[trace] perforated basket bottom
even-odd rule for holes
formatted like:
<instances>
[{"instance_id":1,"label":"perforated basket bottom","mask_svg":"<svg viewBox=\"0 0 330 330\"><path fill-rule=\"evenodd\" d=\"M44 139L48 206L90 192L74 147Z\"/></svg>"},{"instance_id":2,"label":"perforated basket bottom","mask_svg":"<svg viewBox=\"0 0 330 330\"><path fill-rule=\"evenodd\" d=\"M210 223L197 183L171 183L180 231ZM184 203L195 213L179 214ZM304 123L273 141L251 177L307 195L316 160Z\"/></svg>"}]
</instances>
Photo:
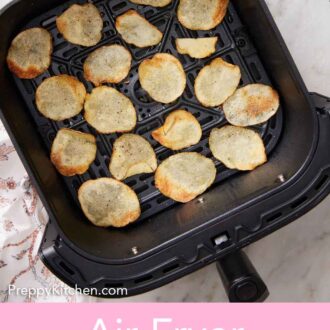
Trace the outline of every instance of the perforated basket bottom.
<instances>
[{"instance_id":1,"label":"perforated basket bottom","mask_svg":"<svg viewBox=\"0 0 330 330\"><path fill-rule=\"evenodd\" d=\"M230 5L229 11L224 22L212 31L200 32L186 30L177 20L176 11L178 0L174 0L172 4L162 9L135 5L127 1L115 0L103 1L93 1L101 12L104 20L103 38L100 44L95 47L87 48L76 46L65 41L57 31L55 22L56 16L61 14L68 6L74 3L84 3L84 1L70 1L30 21L23 29L35 26L41 26L47 29L52 35L54 39L54 48L52 64L48 71L34 80L21 80L14 77L20 92L26 103L48 151L59 129L66 127L93 134L97 137L98 153L95 161L86 174L70 178L62 177L78 207L77 190L83 182L92 179L111 176L108 168L113 144L118 135L100 135L85 122L82 115L60 122L54 122L41 116L35 107L35 91L37 87L45 78L60 74L70 74L83 81L89 93L94 86L84 80L82 65L89 53L101 46L107 44L121 44L131 51L133 58L133 64L131 73L124 83L115 86L110 84L129 97L135 105L138 113L138 124L134 132L145 137L153 146L160 162L175 153L157 144L151 137L151 131L163 124L166 117L171 111L178 109L185 109L191 112L199 121L203 129L203 138L199 144L185 150L198 152L208 157L212 157L208 144L208 139L211 128L220 127L227 124L221 108L212 109L201 106L194 95L194 82L199 70L213 59L220 56L225 60L240 66L242 73L241 86L251 83L262 83L271 85L270 80L233 6ZM168 52L179 58L187 73L187 87L182 97L172 104L164 105L152 101L140 86L137 72L139 63L144 59L158 52ZM139 49L126 44L116 32L114 25L115 18L130 9L134 9L141 13L164 33L164 38L159 46L146 49ZM154 187L154 174L144 174L129 178L125 182L135 190L141 202L142 210L141 220L151 217L169 207L173 206L175 202L165 197ZM177 53L174 40L179 37L205 37L207 36L219 36L219 41L216 53L209 58L202 60L195 60ZM268 154L274 149L280 137L282 126L282 108L278 113L269 123L254 127L261 135L265 143ZM218 161L214 159L217 169L216 185L234 175L238 172L227 169Z\"/></svg>"}]
</instances>

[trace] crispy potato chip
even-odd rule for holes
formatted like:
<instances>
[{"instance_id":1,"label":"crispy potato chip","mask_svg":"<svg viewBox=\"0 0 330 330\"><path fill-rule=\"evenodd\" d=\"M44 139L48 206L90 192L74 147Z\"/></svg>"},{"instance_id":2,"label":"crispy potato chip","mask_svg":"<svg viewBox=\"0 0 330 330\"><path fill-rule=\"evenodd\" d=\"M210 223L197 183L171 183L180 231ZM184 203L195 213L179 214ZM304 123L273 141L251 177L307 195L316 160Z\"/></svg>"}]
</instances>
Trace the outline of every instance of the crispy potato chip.
<instances>
[{"instance_id":1,"label":"crispy potato chip","mask_svg":"<svg viewBox=\"0 0 330 330\"><path fill-rule=\"evenodd\" d=\"M180 38L176 39L176 47L179 53L184 55L186 54L193 58L200 59L208 57L213 54L216 50L216 46L218 39L218 37L210 37L208 38Z\"/></svg>"},{"instance_id":2,"label":"crispy potato chip","mask_svg":"<svg viewBox=\"0 0 330 330\"><path fill-rule=\"evenodd\" d=\"M189 112L185 110L176 110L167 117L163 126L152 132L152 137L162 145L170 149L175 150L180 150L194 145L200 142L202 135L202 130L201 126L196 118Z\"/></svg>"},{"instance_id":3,"label":"crispy potato chip","mask_svg":"<svg viewBox=\"0 0 330 330\"><path fill-rule=\"evenodd\" d=\"M159 53L150 59L147 59L142 62L139 67L139 77L142 88L147 91L151 98L160 103L170 103L174 101L182 95L186 86L186 76L183 67L179 60L172 55L163 53Z\"/></svg>"},{"instance_id":4,"label":"crispy potato chip","mask_svg":"<svg viewBox=\"0 0 330 330\"><path fill-rule=\"evenodd\" d=\"M227 167L231 169L236 169L244 171L252 170L268 161L263 141L259 135L254 131L250 129L240 127L230 126L229 125L222 128L216 128L212 130L209 141L210 148L215 158L219 160Z\"/></svg>"},{"instance_id":5,"label":"crispy potato chip","mask_svg":"<svg viewBox=\"0 0 330 330\"><path fill-rule=\"evenodd\" d=\"M67 9L61 16L57 17L56 21L57 27L59 31L67 41L71 42L71 43L87 47L93 46L100 42L102 37L103 20L99 11L96 6L90 3L87 3L82 5L74 4Z\"/></svg>"},{"instance_id":6,"label":"crispy potato chip","mask_svg":"<svg viewBox=\"0 0 330 330\"><path fill-rule=\"evenodd\" d=\"M84 133L70 129L64 128L57 132L57 134L52 146L51 153L51 160L60 173L65 176L69 176L80 175L86 172L95 159L97 151L96 140L93 135Z\"/></svg>"},{"instance_id":7,"label":"crispy potato chip","mask_svg":"<svg viewBox=\"0 0 330 330\"><path fill-rule=\"evenodd\" d=\"M52 38L49 32L42 28L32 28L19 33L12 42L7 55L7 63L10 70L18 77L24 79L32 79L38 76L47 70L51 63L51 54L53 49Z\"/></svg>"},{"instance_id":8,"label":"crispy potato chip","mask_svg":"<svg viewBox=\"0 0 330 330\"><path fill-rule=\"evenodd\" d=\"M171 0L130 0L130 2L140 5L147 5L155 7L164 7L171 3L173 1Z\"/></svg>"},{"instance_id":9,"label":"crispy potato chip","mask_svg":"<svg viewBox=\"0 0 330 330\"><path fill-rule=\"evenodd\" d=\"M111 45L109 46L104 46L96 50L89 55L86 60L84 64L84 73L85 79L92 82L95 86L99 86L104 83L118 83L125 79L129 73L131 66L132 61L132 57L130 53L127 49L120 45Z\"/></svg>"},{"instance_id":10,"label":"crispy potato chip","mask_svg":"<svg viewBox=\"0 0 330 330\"><path fill-rule=\"evenodd\" d=\"M247 126L251 126L264 123L277 113L280 103L278 93L272 87L260 84L251 84L239 89L224 103L223 107L226 118L232 125L244 127Z\"/></svg>"},{"instance_id":11,"label":"crispy potato chip","mask_svg":"<svg viewBox=\"0 0 330 330\"><path fill-rule=\"evenodd\" d=\"M181 0L178 9L178 18L181 24L185 27L192 30L210 30L214 28L222 22L226 14L229 3L229 0Z\"/></svg>"},{"instance_id":12,"label":"crispy potato chip","mask_svg":"<svg viewBox=\"0 0 330 330\"><path fill-rule=\"evenodd\" d=\"M36 104L39 111L47 118L57 121L68 119L79 114L83 108L86 92L84 85L74 77L67 75L60 75L45 79L38 87L36 93Z\"/></svg>"},{"instance_id":13,"label":"crispy potato chip","mask_svg":"<svg viewBox=\"0 0 330 330\"><path fill-rule=\"evenodd\" d=\"M207 107L216 107L222 104L234 93L238 86L240 82L241 76L241 72L239 66L233 65L225 61L220 58L216 58L208 65L203 68L198 75L195 82L195 90L196 96L200 103Z\"/></svg>"},{"instance_id":14,"label":"crispy potato chip","mask_svg":"<svg viewBox=\"0 0 330 330\"><path fill-rule=\"evenodd\" d=\"M157 161L155 152L149 142L139 135L133 134L125 134L116 140L113 146L113 152L110 163L109 170L114 177L119 180L123 180L131 176L144 173L153 173L157 167Z\"/></svg>"},{"instance_id":15,"label":"crispy potato chip","mask_svg":"<svg viewBox=\"0 0 330 330\"><path fill-rule=\"evenodd\" d=\"M163 34L159 29L147 21L147 20L134 10L130 10L120 16L116 18L116 28L126 42L140 48L148 47L158 45L162 39Z\"/></svg>"},{"instance_id":16,"label":"crispy potato chip","mask_svg":"<svg viewBox=\"0 0 330 330\"><path fill-rule=\"evenodd\" d=\"M93 89L91 94L86 95L85 110L84 117L88 123L96 129L99 133L108 134L119 132L129 132L136 126L137 120L136 111L130 99L112 87L102 86Z\"/></svg>"},{"instance_id":17,"label":"crispy potato chip","mask_svg":"<svg viewBox=\"0 0 330 330\"><path fill-rule=\"evenodd\" d=\"M78 197L83 211L87 218L95 225L101 227L124 227L138 219L141 213L140 204L136 193L127 185L119 181L109 178L103 178L95 180L90 180L84 183L80 188L78 192Z\"/></svg>"},{"instance_id":18,"label":"crispy potato chip","mask_svg":"<svg viewBox=\"0 0 330 330\"><path fill-rule=\"evenodd\" d=\"M198 153L192 152L185 153L180 153L172 156L165 160L158 168L155 175L155 184L162 194L176 201L184 203L191 201L199 195L205 192L213 183L216 177L216 169L212 160L205 157Z\"/></svg>"}]
</instances>

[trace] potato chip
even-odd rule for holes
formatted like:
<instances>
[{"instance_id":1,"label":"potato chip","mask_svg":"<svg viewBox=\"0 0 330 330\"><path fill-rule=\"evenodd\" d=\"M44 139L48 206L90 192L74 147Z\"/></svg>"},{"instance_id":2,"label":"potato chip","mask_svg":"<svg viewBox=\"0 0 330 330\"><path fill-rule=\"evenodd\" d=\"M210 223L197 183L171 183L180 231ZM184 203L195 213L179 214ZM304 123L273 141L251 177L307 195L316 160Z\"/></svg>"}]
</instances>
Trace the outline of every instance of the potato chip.
<instances>
[{"instance_id":1,"label":"potato chip","mask_svg":"<svg viewBox=\"0 0 330 330\"><path fill-rule=\"evenodd\" d=\"M272 87L260 84L251 84L239 89L224 103L223 107L226 118L232 125L244 127L247 126L251 126L264 123L276 114L280 105L278 93Z\"/></svg>"},{"instance_id":2,"label":"potato chip","mask_svg":"<svg viewBox=\"0 0 330 330\"><path fill-rule=\"evenodd\" d=\"M189 202L207 190L213 183L216 177L216 169L212 160L205 157L198 153L192 152L185 153L181 153L173 155L160 164L155 175L155 184L162 194L176 201L184 203Z\"/></svg>"},{"instance_id":3,"label":"potato chip","mask_svg":"<svg viewBox=\"0 0 330 330\"><path fill-rule=\"evenodd\" d=\"M84 116L87 122L100 133L107 134L118 132L129 132L135 128L137 121L136 111L130 99L112 87L102 86L93 89L91 94L86 95L85 110Z\"/></svg>"},{"instance_id":4,"label":"potato chip","mask_svg":"<svg viewBox=\"0 0 330 330\"><path fill-rule=\"evenodd\" d=\"M216 58L208 65L203 68L198 75L195 82L195 91L197 99L199 100L201 104L207 107L215 107L219 106L225 102L235 91L239 85L241 77L241 72L239 66L234 65L229 63L225 61L220 58Z\"/></svg>"},{"instance_id":5,"label":"potato chip","mask_svg":"<svg viewBox=\"0 0 330 330\"><path fill-rule=\"evenodd\" d=\"M154 46L160 43L163 37L163 33L156 27L149 22L143 17L134 10L129 10L124 14L116 18L116 28L126 42L140 48Z\"/></svg>"},{"instance_id":6,"label":"potato chip","mask_svg":"<svg viewBox=\"0 0 330 330\"><path fill-rule=\"evenodd\" d=\"M80 188L78 192L78 197L83 211L87 218L95 225L101 227L124 227L138 219L141 213L140 203L136 194L130 187L119 181L109 178L101 178L101 179L86 181Z\"/></svg>"},{"instance_id":7,"label":"potato chip","mask_svg":"<svg viewBox=\"0 0 330 330\"><path fill-rule=\"evenodd\" d=\"M38 87L36 93L36 104L39 111L47 118L57 121L68 119L79 114L83 108L86 92L84 85L74 77L67 75L60 75L45 79Z\"/></svg>"},{"instance_id":8,"label":"potato chip","mask_svg":"<svg viewBox=\"0 0 330 330\"><path fill-rule=\"evenodd\" d=\"M40 28L32 28L19 33L13 40L9 49L7 57L7 63L10 70L18 77L24 79L32 79L38 76L47 70L51 63L51 54L53 49L52 38L50 34L47 30Z\"/></svg>"},{"instance_id":9,"label":"potato chip","mask_svg":"<svg viewBox=\"0 0 330 330\"><path fill-rule=\"evenodd\" d=\"M171 3L173 1L171 0L129 0L133 3L140 5L146 5L156 7L164 7Z\"/></svg>"},{"instance_id":10,"label":"potato chip","mask_svg":"<svg viewBox=\"0 0 330 330\"><path fill-rule=\"evenodd\" d=\"M176 39L176 46L179 53L184 55L186 54L193 58L200 59L208 57L215 53L216 49L216 45L218 40L218 37L211 37L209 38L180 38Z\"/></svg>"},{"instance_id":11,"label":"potato chip","mask_svg":"<svg viewBox=\"0 0 330 330\"><path fill-rule=\"evenodd\" d=\"M181 0L178 9L178 18L181 24L185 27L192 30L210 30L214 28L222 22L226 14L229 3L229 0Z\"/></svg>"},{"instance_id":12,"label":"potato chip","mask_svg":"<svg viewBox=\"0 0 330 330\"><path fill-rule=\"evenodd\" d=\"M65 11L61 16L57 17L56 22L58 30L62 34L65 39L73 44L89 47L97 44L101 41L102 35L103 24L103 20L99 11L96 6L90 3L87 3L82 5L74 4Z\"/></svg>"},{"instance_id":13,"label":"potato chip","mask_svg":"<svg viewBox=\"0 0 330 330\"><path fill-rule=\"evenodd\" d=\"M202 135L202 130L201 126L196 118L189 112L185 110L176 110L167 117L163 126L152 132L152 137L162 145L170 149L175 150L180 150L197 144L200 142Z\"/></svg>"},{"instance_id":14,"label":"potato chip","mask_svg":"<svg viewBox=\"0 0 330 330\"><path fill-rule=\"evenodd\" d=\"M141 136L134 134L125 134L116 140L113 146L113 151L109 167L111 173L117 180L122 180L135 175L145 173L153 173L157 167L157 161L155 152L149 142Z\"/></svg>"},{"instance_id":15,"label":"potato chip","mask_svg":"<svg viewBox=\"0 0 330 330\"><path fill-rule=\"evenodd\" d=\"M167 104L172 102L179 98L184 92L186 85L186 76L183 67L179 60L172 55L163 53L159 53L150 59L147 59L142 62L139 67L139 77L142 88L147 91L151 98L158 102Z\"/></svg>"},{"instance_id":16,"label":"potato chip","mask_svg":"<svg viewBox=\"0 0 330 330\"><path fill-rule=\"evenodd\" d=\"M62 175L67 176L81 175L87 171L95 159L97 151L96 140L93 135L84 133L70 129L64 128L57 132L57 134L52 146L51 153L51 160L57 169Z\"/></svg>"},{"instance_id":17,"label":"potato chip","mask_svg":"<svg viewBox=\"0 0 330 330\"><path fill-rule=\"evenodd\" d=\"M222 128L217 128L212 130L209 141L210 148L214 157L221 161L225 166L231 169L236 169L244 171L252 170L268 161L263 141L259 135L254 131L250 129L240 127L230 126L229 125Z\"/></svg>"},{"instance_id":18,"label":"potato chip","mask_svg":"<svg viewBox=\"0 0 330 330\"><path fill-rule=\"evenodd\" d=\"M105 83L119 83L127 77L129 73L131 66L132 61L132 57L130 53L127 49L120 45L111 45L109 46L104 46L96 50L89 55L86 60L84 64L84 73L85 79L92 82L95 86L99 86Z\"/></svg>"}]
</instances>

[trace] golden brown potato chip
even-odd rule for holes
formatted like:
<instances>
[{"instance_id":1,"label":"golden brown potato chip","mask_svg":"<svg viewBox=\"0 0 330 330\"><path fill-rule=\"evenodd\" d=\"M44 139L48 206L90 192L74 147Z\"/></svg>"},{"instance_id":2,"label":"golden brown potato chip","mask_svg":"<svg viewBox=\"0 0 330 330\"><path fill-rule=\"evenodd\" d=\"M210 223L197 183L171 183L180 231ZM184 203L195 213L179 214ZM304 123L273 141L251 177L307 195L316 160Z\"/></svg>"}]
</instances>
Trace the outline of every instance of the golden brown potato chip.
<instances>
[{"instance_id":1,"label":"golden brown potato chip","mask_svg":"<svg viewBox=\"0 0 330 330\"><path fill-rule=\"evenodd\" d=\"M101 179L86 181L80 188L78 192L78 197L83 211L87 218L95 225L101 227L107 227L111 226L121 228L137 220L141 213L140 204L137 195L130 187L119 181L109 178L101 178Z\"/></svg>"},{"instance_id":2,"label":"golden brown potato chip","mask_svg":"<svg viewBox=\"0 0 330 330\"><path fill-rule=\"evenodd\" d=\"M139 135L133 134L125 134L116 140L113 146L113 152L110 163L109 170L114 177L119 180L123 180L131 176L144 173L153 173L157 167L157 161L155 152L149 142Z\"/></svg>"},{"instance_id":3,"label":"golden brown potato chip","mask_svg":"<svg viewBox=\"0 0 330 330\"><path fill-rule=\"evenodd\" d=\"M213 54L216 50L216 46L218 39L218 37L210 37L208 38L180 38L176 39L176 46L179 53L184 55L186 54L193 58L200 59L208 57Z\"/></svg>"},{"instance_id":4,"label":"golden brown potato chip","mask_svg":"<svg viewBox=\"0 0 330 330\"><path fill-rule=\"evenodd\" d=\"M222 104L234 93L238 86L240 82L241 76L241 72L239 66L233 65L225 61L220 58L216 58L208 65L203 68L198 75L195 82L195 90L196 96L200 103L207 107L216 107Z\"/></svg>"},{"instance_id":5,"label":"golden brown potato chip","mask_svg":"<svg viewBox=\"0 0 330 330\"><path fill-rule=\"evenodd\" d=\"M7 55L7 63L10 70L18 77L24 79L32 79L38 76L47 70L51 63L51 54L53 49L52 38L50 34L47 30L40 28L32 28L19 33L12 42Z\"/></svg>"},{"instance_id":6,"label":"golden brown potato chip","mask_svg":"<svg viewBox=\"0 0 330 330\"><path fill-rule=\"evenodd\" d=\"M222 128L217 128L212 130L209 141L210 148L215 158L219 160L227 167L231 169L236 169L244 171L252 170L268 161L263 141L259 135L253 130L240 127L230 126L229 125Z\"/></svg>"},{"instance_id":7,"label":"golden brown potato chip","mask_svg":"<svg viewBox=\"0 0 330 330\"><path fill-rule=\"evenodd\" d=\"M196 118L189 112L185 110L176 110L167 117L163 126L152 132L152 137L162 145L170 149L175 150L180 150L194 145L200 142L202 135L202 130L201 126Z\"/></svg>"},{"instance_id":8,"label":"golden brown potato chip","mask_svg":"<svg viewBox=\"0 0 330 330\"><path fill-rule=\"evenodd\" d=\"M251 84L239 89L224 103L223 107L226 118L232 125L244 127L247 126L251 126L264 123L277 113L280 104L278 93L272 87L260 84Z\"/></svg>"},{"instance_id":9,"label":"golden brown potato chip","mask_svg":"<svg viewBox=\"0 0 330 330\"><path fill-rule=\"evenodd\" d=\"M155 7L164 7L171 3L172 0L129 0L133 3L140 5L147 5Z\"/></svg>"},{"instance_id":10,"label":"golden brown potato chip","mask_svg":"<svg viewBox=\"0 0 330 330\"><path fill-rule=\"evenodd\" d=\"M68 119L79 114L83 108L86 92L84 85L74 77L67 75L60 75L45 79L38 87L36 93L36 104L39 111L47 118L57 121Z\"/></svg>"},{"instance_id":11,"label":"golden brown potato chip","mask_svg":"<svg viewBox=\"0 0 330 330\"><path fill-rule=\"evenodd\" d=\"M213 183L216 177L216 169L214 163L209 159L195 152L188 152L186 153L180 153L172 156L165 160L158 168L155 175L155 184L162 194L176 201L184 203L191 201L199 195L205 192Z\"/></svg>"},{"instance_id":12,"label":"golden brown potato chip","mask_svg":"<svg viewBox=\"0 0 330 330\"><path fill-rule=\"evenodd\" d=\"M178 18L181 24L185 27L192 30L210 30L214 28L222 22L226 14L229 2L229 0L181 0L178 9Z\"/></svg>"},{"instance_id":13,"label":"golden brown potato chip","mask_svg":"<svg viewBox=\"0 0 330 330\"><path fill-rule=\"evenodd\" d=\"M64 128L57 132L57 134L52 146L51 153L51 160L60 173L65 176L69 176L80 175L86 172L95 159L97 151L96 140L93 135L84 133L70 129Z\"/></svg>"},{"instance_id":14,"label":"golden brown potato chip","mask_svg":"<svg viewBox=\"0 0 330 330\"><path fill-rule=\"evenodd\" d=\"M95 86L99 86L104 83L118 83L125 79L130 71L132 59L130 52L121 45L112 45L108 46L104 46L96 50L89 55L86 60L84 64L84 73L85 79L92 82Z\"/></svg>"},{"instance_id":15,"label":"golden brown potato chip","mask_svg":"<svg viewBox=\"0 0 330 330\"><path fill-rule=\"evenodd\" d=\"M133 10L130 10L120 16L116 18L116 28L126 42L134 45L141 48L152 46L159 44L163 37L163 33L156 27L150 23L143 17L140 14Z\"/></svg>"},{"instance_id":16,"label":"golden brown potato chip","mask_svg":"<svg viewBox=\"0 0 330 330\"><path fill-rule=\"evenodd\" d=\"M66 40L74 44L88 47L93 46L100 42L102 37L103 20L99 11L96 6L90 3L87 3L82 5L74 4L67 9L61 16L57 17L56 21L57 27L59 31L63 36Z\"/></svg>"},{"instance_id":17,"label":"golden brown potato chip","mask_svg":"<svg viewBox=\"0 0 330 330\"><path fill-rule=\"evenodd\" d=\"M136 111L130 99L112 87L102 86L93 89L91 94L86 95L85 110L84 116L87 122L99 132L105 134L109 134L117 132L129 132L136 126L137 120Z\"/></svg>"},{"instance_id":18,"label":"golden brown potato chip","mask_svg":"<svg viewBox=\"0 0 330 330\"><path fill-rule=\"evenodd\" d=\"M186 86L186 76L183 67L179 60L172 55L164 53L160 53L149 59L147 59L142 62L139 67L139 77L142 88L147 91L151 98L160 103L170 103L174 101L182 95Z\"/></svg>"}]
</instances>

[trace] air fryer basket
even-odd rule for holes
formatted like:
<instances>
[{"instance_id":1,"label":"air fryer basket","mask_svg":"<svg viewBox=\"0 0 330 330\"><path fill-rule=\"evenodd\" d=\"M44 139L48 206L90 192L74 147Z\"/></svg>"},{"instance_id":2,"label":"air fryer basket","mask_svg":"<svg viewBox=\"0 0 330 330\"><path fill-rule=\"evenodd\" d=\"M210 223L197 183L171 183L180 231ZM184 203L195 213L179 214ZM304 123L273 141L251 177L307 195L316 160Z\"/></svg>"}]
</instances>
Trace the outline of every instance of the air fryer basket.
<instances>
[{"instance_id":1,"label":"air fryer basket","mask_svg":"<svg viewBox=\"0 0 330 330\"><path fill-rule=\"evenodd\" d=\"M35 108L34 91L43 79L51 75L66 73L74 75L86 83L86 87L91 90L92 86L83 79L82 64L87 55L97 47L87 49L66 43L56 31L55 18L72 3L85 1L69 1L64 4L56 0L32 2L21 0L13 3L3 10L0 16L0 30L3 36L0 52L1 69L0 76L0 105L4 122L26 167L34 182L50 216L50 220L40 251L43 260L54 273L71 286L90 287L127 287L130 295L144 292L180 277L216 260L231 300L258 300L265 296L266 288L245 255L234 252L295 219L319 202L329 191L329 156L322 151L328 146L327 134L329 101L317 94L310 98L264 2L260 0L233 0L224 23L210 32L195 32L184 29L178 22L175 13L178 1L163 9L139 6L121 0L95 1L105 21L104 36L101 44L116 43L124 44L132 53L134 61L131 74L127 80L116 88L130 97L135 104L139 115L139 122L136 132L146 137L154 146L160 162L172 153L156 144L150 137L150 132L161 124L168 113L174 109L186 108L196 116L203 126L203 139L199 145L189 149L211 156L206 142L210 129L227 124L220 109L204 109L194 97L193 84L198 71L213 58L220 56L227 60L240 65L242 72L242 85L255 82L271 84L280 92L282 109L269 123L254 128L263 136L270 162L250 173L238 173L226 169L217 161L217 184L200 198L183 206L163 197L153 186L153 175L139 175L126 181L138 194L142 204L143 213L139 222L122 230L97 228L87 222L76 201L76 192L82 182L91 178L109 176L108 164L115 135L97 135L98 149L97 160L86 175L63 179L55 170L49 160L49 149L58 129L68 127L97 134L84 122L82 115L57 124L40 116ZM54 37L53 64L48 72L32 81L15 79L6 69L5 58L8 46L16 33L24 28L40 25L48 29ZM169 52L180 58L187 72L188 86L182 98L168 107L152 102L139 86L137 68L141 60L158 52ZM126 45L114 29L114 18L131 8L137 9L164 32L164 39L160 46L142 50ZM194 61L176 52L174 42L177 37L199 37L218 35L220 42L216 53L210 59ZM248 295L233 294L241 283L248 283Z\"/></svg>"},{"instance_id":2,"label":"air fryer basket","mask_svg":"<svg viewBox=\"0 0 330 330\"><path fill-rule=\"evenodd\" d=\"M195 79L200 69L215 58L221 56L226 60L240 66L242 74L241 85L257 82L271 85L270 80L253 46L248 38L244 33L242 24L231 5L227 20L212 31L197 32L184 29L177 19L175 8L177 4L175 0L167 9L155 10L150 7L142 7L138 8L144 15L165 34L161 43L156 47L140 49L127 44L115 32L114 19L128 10L137 8L127 0L113 0L108 3L104 0L97 2L105 24L103 39L97 46L88 48L76 46L65 41L58 33L55 22L56 17L68 7L68 2L30 21L23 29L38 26L42 26L51 32L54 42L53 60L51 67L47 72L32 80L22 80L13 76L21 94L25 101L49 153L57 131L64 127L94 134L97 138L98 150L97 158L88 172L81 176L69 177L63 177L68 190L78 207L77 191L83 182L92 179L111 176L108 167L113 143L120 134L103 135L99 134L86 122L81 114L71 119L60 122L55 122L44 117L36 110L35 101L35 90L45 78L60 74L72 74L84 82L89 93L93 89L93 85L85 80L83 74L83 64L87 56L100 46L108 44L121 44L131 51L133 58L130 75L120 84L109 85L116 88L131 99L135 105L138 113L138 123L135 133L145 137L155 149L159 163L174 153L170 150L158 144L150 135L153 130L163 124L166 117L170 112L176 109L188 109L199 121L203 129L203 138L199 144L187 149L187 151L196 151L212 158L208 145L208 140L211 129L228 124L225 119L223 112L216 108L211 109L203 107L195 97L194 86ZM168 52L179 58L183 64L188 77L188 85L183 96L172 104L166 105L153 101L141 87L138 78L138 69L140 62L158 52ZM152 217L174 205L174 201L163 196L154 186L154 174L144 174L128 178L125 183L132 187L141 201L142 213L139 222ZM175 41L177 37L218 36L219 40L216 53L209 58L202 60L194 60L187 56L180 55L176 50ZM283 116L282 108L274 118L270 122L253 128L263 137L268 155L274 149L281 135ZM226 169L221 163L214 158L217 168L216 185L236 174L235 171Z\"/></svg>"}]
</instances>

